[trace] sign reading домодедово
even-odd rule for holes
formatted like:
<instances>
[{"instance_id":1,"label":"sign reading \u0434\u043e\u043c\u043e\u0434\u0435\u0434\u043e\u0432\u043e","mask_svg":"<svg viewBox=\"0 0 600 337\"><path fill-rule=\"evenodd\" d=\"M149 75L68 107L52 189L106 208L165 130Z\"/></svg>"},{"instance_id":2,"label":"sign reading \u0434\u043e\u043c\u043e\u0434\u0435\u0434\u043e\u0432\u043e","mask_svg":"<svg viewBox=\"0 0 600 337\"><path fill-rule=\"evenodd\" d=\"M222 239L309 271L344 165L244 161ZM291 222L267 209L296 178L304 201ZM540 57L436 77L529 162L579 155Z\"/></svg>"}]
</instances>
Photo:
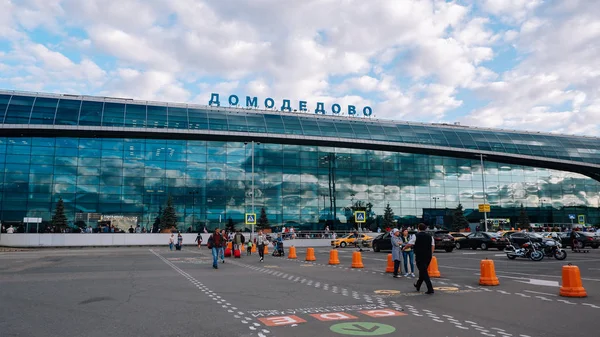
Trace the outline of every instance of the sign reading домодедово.
<instances>
[{"instance_id":1,"label":"sign reading \u0434\u043e\u043c\u043e\u0434\u0435\u0434\u043e\u0432\u043e","mask_svg":"<svg viewBox=\"0 0 600 337\"><path fill-rule=\"evenodd\" d=\"M298 108L291 109L291 100L285 98L279 110L291 112L295 111L305 112L309 111L307 107L307 102L302 100L298 101ZM258 97L254 97L246 96L245 106L248 108L258 108ZM218 93L212 93L209 102L209 106L221 106L220 98ZM325 114L329 113L325 109L325 104L322 102L317 102L314 112L317 114ZM277 108L274 98L266 98L264 101L264 108L269 109ZM230 95L228 98L228 102L230 106L236 106L240 105L240 98L236 95ZM342 114L342 105L335 103L331 107L331 114L338 115ZM354 116L358 115L357 108L353 105L348 105L346 113L350 116ZM364 106L361 113L366 117L370 117L373 113L371 106Z\"/></svg>"}]
</instances>

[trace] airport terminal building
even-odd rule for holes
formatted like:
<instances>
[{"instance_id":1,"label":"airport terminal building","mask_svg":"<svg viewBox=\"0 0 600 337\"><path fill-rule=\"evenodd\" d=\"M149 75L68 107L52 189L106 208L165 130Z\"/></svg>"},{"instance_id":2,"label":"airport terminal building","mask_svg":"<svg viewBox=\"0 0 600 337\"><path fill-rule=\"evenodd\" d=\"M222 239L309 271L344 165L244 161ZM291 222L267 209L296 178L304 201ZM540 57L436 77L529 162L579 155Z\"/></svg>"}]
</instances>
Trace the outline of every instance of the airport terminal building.
<instances>
[{"instance_id":1,"label":"airport terminal building","mask_svg":"<svg viewBox=\"0 0 600 337\"><path fill-rule=\"evenodd\" d=\"M253 108L236 108L128 100L114 98L0 91L0 219L4 226L22 224L25 218L42 218L42 227L50 221L58 199L64 199L67 218L72 223L83 220L93 225L100 219L124 219L149 229L168 197L172 197L181 229L224 226L228 221L243 227L245 213L264 208L271 226L293 226L300 229L322 229L328 223L332 229L348 228L351 215L350 207L358 202L373 205L369 217L377 224L389 203L399 225L411 225L423 221L431 225L447 226L450 211L462 203L469 222L477 222L484 217L477 207L485 201L492 206L488 218L516 221L523 205L532 223L570 223L574 214L576 223L600 224L600 138L481 128L442 124L425 124L303 112L290 112Z\"/></svg>"}]
</instances>

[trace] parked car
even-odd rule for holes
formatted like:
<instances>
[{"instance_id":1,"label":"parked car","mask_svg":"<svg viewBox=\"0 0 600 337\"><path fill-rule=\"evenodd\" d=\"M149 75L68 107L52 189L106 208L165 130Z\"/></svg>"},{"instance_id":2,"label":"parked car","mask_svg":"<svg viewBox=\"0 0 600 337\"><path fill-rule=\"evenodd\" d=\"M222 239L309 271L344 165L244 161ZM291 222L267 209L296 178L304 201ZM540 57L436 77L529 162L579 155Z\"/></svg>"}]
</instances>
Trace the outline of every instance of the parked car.
<instances>
[{"instance_id":1,"label":"parked car","mask_svg":"<svg viewBox=\"0 0 600 337\"><path fill-rule=\"evenodd\" d=\"M460 241L465 239L469 234L468 232L450 232L449 234L454 237L455 247L456 249L456 243Z\"/></svg>"},{"instance_id":2,"label":"parked car","mask_svg":"<svg viewBox=\"0 0 600 337\"><path fill-rule=\"evenodd\" d=\"M447 252L452 252L455 247L455 238L451 235L449 231L445 230L438 230L434 231L426 232L433 236L435 244L435 249L441 249Z\"/></svg>"},{"instance_id":3,"label":"parked car","mask_svg":"<svg viewBox=\"0 0 600 337\"><path fill-rule=\"evenodd\" d=\"M391 240L391 235L390 231L385 233L380 234L372 240L372 244L371 244L374 252L379 252L382 250L389 251L392 249ZM417 233L416 231L409 231L409 235L413 235Z\"/></svg>"},{"instance_id":4,"label":"parked car","mask_svg":"<svg viewBox=\"0 0 600 337\"><path fill-rule=\"evenodd\" d=\"M474 250L480 248L483 250L487 250L490 248L496 248L499 250L503 250L508 244L508 240L504 238L496 233L490 232L476 232L469 234L466 238L455 243L456 249L470 248Z\"/></svg>"},{"instance_id":5,"label":"parked car","mask_svg":"<svg viewBox=\"0 0 600 337\"><path fill-rule=\"evenodd\" d=\"M600 247L600 239L595 233L591 232L580 232L576 232L576 239L579 245L579 248L592 247L590 248L596 249ZM570 238L570 232L563 232L559 233L559 237L564 248L569 247L573 245Z\"/></svg>"},{"instance_id":6,"label":"parked car","mask_svg":"<svg viewBox=\"0 0 600 337\"><path fill-rule=\"evenodd\" d=\"M331 246L344 248L349 245L353 246L356 240L357 239L353 233L352 233L343 237L335 239L336 240L331 240ZM366 234L360 233L358 233L360 240L364 243L365 241L369 241L373 240L373 237Z\"/></svg>"}]
</instances>

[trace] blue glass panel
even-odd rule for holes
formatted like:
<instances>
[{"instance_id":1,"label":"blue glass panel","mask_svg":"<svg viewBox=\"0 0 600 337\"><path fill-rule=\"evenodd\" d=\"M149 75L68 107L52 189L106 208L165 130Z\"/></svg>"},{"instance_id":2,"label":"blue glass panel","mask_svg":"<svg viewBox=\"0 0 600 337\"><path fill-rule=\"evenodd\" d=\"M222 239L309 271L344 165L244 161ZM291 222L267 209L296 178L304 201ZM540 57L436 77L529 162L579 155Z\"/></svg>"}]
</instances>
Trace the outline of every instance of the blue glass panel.
<instances>
[{"instance_id":1,"label":"blue glass panel","mask_svg":"<svg viewBox=\"0 0 600 337\"><path fill-rule=\"evenodd\" d=\"M5 124L27 124L29 121L32 108L35 98L30 96L21 96L13 95L9 105L7 109L6 114L4 121Z\"/></svg>"},{"instance_id":2,"label":"blue glass panel","mask_svg":"<svg viewBox=\"0 0 600 337\"><path fill-rule=\"evenodd\" d=\"M104 102L84 101L82 105L80 114L79 125L93 126L97 126L101 125L102 121L102 114L104 106Z\"/></svg>"},{"instance_id":3,"label":"blue glass panel","mask_svg":"<svg viewBox=\"0 0 600 337\"><path fill-rule=\"evenodd\" d=\"M188 129L188 113L187 108L169 107L168 110L168 127L178 129Z\"/></svg>"},{"instance_id":4,"label":"blue glass panel","mask_svg":"<svg viewBox=\"0 0 600 337\"><path fill-rule=\"evenodd\" d=\"M285 133L285 128L282 119L281 115L270 114L266 114L264 115L265 123L267 128L267 132L272 133Z\"/></svg>"},{"instance_id":5,"label":"blue glass panel","mask_svg":"<svg viewBox=\"0 0 600 337\"><path fill-rule=\"evenodd\" d=\"M146 123L146 105L127 104L125 111L125 121L124 126L127 127L145 128L147 124Z\"/></svg>"},{"instance_id":6,"label":"blue glass panel","mask_svg":"<svg viewBox=\"0 0 600 337\"><path fill-rule=\"evenodd\" d=\"M167 128L168 126L167 117L168 119L167 110L167 106L157 106L147 105L147 124L149 128Z\"/></svg>"},{"instance_id":7,"label":"blue glass panel","mask_svg":"<svg viewBox=\"0 0 600 337\"><path fill-rule=\"evenodd\" d=\"M266 132L265 120L263 116L262 115L254 114L249 114L246 116L246 120L248 127L248 131L251 132Z\"/></svg>"},{"instance_id":8,"label":"blue glass panel","mask_svg":"<svg viewBox=\"0 0 600 337\"><path fill-rule=\"evenodd\" d=\"M57 109L58 103L58 99L52 98L46 98L40 97L35 100L31 116L30 124L43 124L50 125L54 123L55 116Z\"/></svg>"},{"instance_id":9,"label":"blue glass panel","mask_svg":"<svg viewBox=\"0 0 600 337\"><path fill-rule=\"evenodd\" d=\"M55 125L77 125L79 114L80 109L82 102L81 100L60 99L55 119Z\"/></svg>"},{"instance_id":10,"label":"blue glass panel","mask_svg":"<svg viewBox=\"0 0 600 337\"><path fill-rule=\"evenodd\" d=\"M227 117L224 113L212 111L208 116L209 122L209 129L212 130L228 130L228 121Z\"/></svg>"},{"instance_id":11,"label":"blue glass panel","mask_svg":"<svg viewBox=\"0 0 600 337\"><path fill-rule=\"evenodd\" d=\"M247 132L248 128L245 115L240 113L232 113L227 115L228 125L228 130L231 131Z\"/></svg>"},{"instance_id":12,"label":"blue glass panel","mask_svg":"<svg viewBox=\"0 0 600 337\"><path fill-rule=\"evenodd\" d=\"M114 126L121 127L124 125L125 105L120 103L115 103L107 102L104 104L104 108L102 122L102 126Z\"/></svg>"},{"instance_id":13,"label":"blue glass panel","mask_svg":"<svg viewBox=\"0 0 600 337\"><path fill-rule=\"evenodd\" d=\"M4 121L4 117L10 100L11 99L11 95L8 95L0 94L0 121Z\"/></svg>"},{"instance_id":14,"label":"blue glass panel","mask_svg":"<svg viewBox=\"0 0 600 337\"><path fill-rule=\"evenodd\" d=\"M206 110L197 109L193 109L189 108L188 110L189 126L190 129L207 130L209 129L208 119L208 115Z\"/></svg>"}]
</instances>

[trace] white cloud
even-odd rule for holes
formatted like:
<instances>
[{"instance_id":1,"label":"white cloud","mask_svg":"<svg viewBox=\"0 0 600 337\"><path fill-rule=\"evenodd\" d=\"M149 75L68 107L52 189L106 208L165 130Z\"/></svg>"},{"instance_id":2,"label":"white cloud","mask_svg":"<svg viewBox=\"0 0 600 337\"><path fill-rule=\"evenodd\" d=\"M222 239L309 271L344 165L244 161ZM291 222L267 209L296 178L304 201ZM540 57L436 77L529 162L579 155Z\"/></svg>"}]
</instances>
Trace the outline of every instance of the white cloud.
<instances>
[{"instance_id":1,"label":"white cloud","mask_svg":"<svg viewBox=\"0 0 600 337\"><path fill-rule=\"evenodd\" d=\"M600 98L600 60L597 56L600 43L600 2L589 0L546 2L539 0L485 0L479 3L436 0L423 1L411 0L313 0L286 2L274 0L240 2L184 0L122 0L110 6L99 0L31 0L19 2L0 0L0 39L11 45L7 50L0 49L1 83L14 88L128 96L141 99L207 102L212 92L220 92L222 103L230 94L258 96L260 106L266 97L274 97L279 108L282 99L291 99L293 108L299 99L307 100L313 110L316 102L350 104L360 107L372 105L378 117L427 121L441 121L449 116L466 124L572 132L580 129L590 134L599 134ZM44 35L51 36L51 43L42 41Z\"/></svg>"}]
</instances>

